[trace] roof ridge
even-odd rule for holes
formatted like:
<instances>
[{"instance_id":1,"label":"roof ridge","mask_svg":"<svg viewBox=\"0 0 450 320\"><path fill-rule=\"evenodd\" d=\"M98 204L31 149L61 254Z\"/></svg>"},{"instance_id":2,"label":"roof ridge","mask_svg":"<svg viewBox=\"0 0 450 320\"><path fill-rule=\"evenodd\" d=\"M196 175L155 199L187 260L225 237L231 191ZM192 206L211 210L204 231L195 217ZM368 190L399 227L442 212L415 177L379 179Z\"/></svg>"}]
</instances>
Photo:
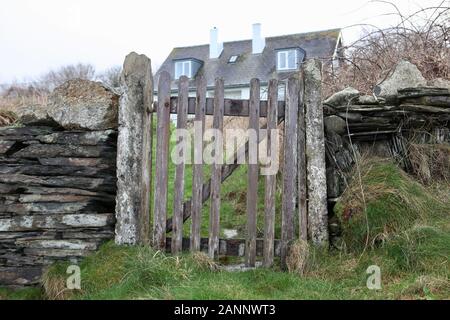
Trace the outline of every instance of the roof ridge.
<instances>
[{"instance_id":1,"label":"roof ridge","mask_svg":"<svg viewBox=\"0 0 450 320\"><path fill-rule=\"evenodd\" d=\"M334 31L338 31L341 32L343 28L333 28L329 29L323 30L310 31L301 33L297 33L280 35L276 36L266 37L266 39L274 39L286 37L291 36L298 36L300 35L305 36L311 34L317 34L330 32ZM199 48L198 47L210 46L208 45L210 44L203 44L199 45L185 46L178 47L174 47L174 49ZM236 40L223 42L223 44L228 44L232 43L245 42L252 41L252 39L243 39L241 40Z\"/></svg>"},{"instance_id":2,"label":"roof ridge","mask_svg":"<svg viewBox=\"0 0 450 320\"><path fill-rule=\"evenodd\" d=\"M342 30L342 28L333 28L329 29L323 30L310 31L301 33L287 34L269 37L266 37L266 39L275 39L290 36L297 36L301 35L304 36L312 34L316 34L332 32L334 31L334 32L338 31L341 32Z\"/></svg>"}]
</instances>

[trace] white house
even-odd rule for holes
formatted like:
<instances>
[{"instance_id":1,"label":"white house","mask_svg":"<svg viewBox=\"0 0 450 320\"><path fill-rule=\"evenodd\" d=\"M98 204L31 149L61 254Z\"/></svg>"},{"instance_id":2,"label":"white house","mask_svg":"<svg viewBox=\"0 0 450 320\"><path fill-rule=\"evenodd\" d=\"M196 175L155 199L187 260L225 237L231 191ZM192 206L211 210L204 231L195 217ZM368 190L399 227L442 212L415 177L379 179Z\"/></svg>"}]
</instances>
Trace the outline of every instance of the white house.
<instances>
[{"instance_id":1,"label":"white house","mask_svg":"<svg viewBox=\"0 0 450 320\"><path fill-rule=\"evenodd\" d=\"M157 83L159 72L168 71L172 78L172 93L177 94L177 80L180 76L184 75L190 78L190 95L195 96L195 77L202 73L206 78L208 89L208 96L212 98L215 79L219 77L224 78L225 90L225 98L238 99L249 99L249 86L251 78L259 78L261 82L261 99L266 98L267 84L270 79L286 80L293 72L298 70L305 58L321 58L328 65L338 66L342 52L341 29L336 29L287 35L266 38L262 36L260 24L253 24L252 29L252 39L220 43L218 35L218 29L214 28L210 32L210 44L204 45L174 48L156 74L155 83ZM284 88L281 83L279 95L280 99L284 99Z\"/></svg>"}]
</instances>

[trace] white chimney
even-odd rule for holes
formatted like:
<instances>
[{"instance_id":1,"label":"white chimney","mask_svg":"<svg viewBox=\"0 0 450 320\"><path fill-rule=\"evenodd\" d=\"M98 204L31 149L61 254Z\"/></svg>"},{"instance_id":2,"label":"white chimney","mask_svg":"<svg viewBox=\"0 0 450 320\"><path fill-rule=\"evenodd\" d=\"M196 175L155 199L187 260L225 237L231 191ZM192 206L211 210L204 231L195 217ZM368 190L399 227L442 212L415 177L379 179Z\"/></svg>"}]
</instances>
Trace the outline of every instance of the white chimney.
<instances>
[{"instance_id":1,"label":"white chimney","mask_svg":"<svg viewBox=\"0 0 450 320\"><path fill-rule=\"evenodd\" d=\"M266 39L261 36L261 25L260 23L256 23L252 25L252 53L255 54L259 54L263 52L265 45L265 40Z\"/></svg>"},{"instance_id":2,"label":"white chimney","mask_svg":"<svg viewBox=\"0 0 450 320\"><path fill-rule=\"evenodd\" d=\"M218 58L220 55L223 49L223 43L219 43L218 40L218 30L215 26L210 32L210 48L209 46L210 52L210 57L211 59Z\"/></svg>"}]
</instances>

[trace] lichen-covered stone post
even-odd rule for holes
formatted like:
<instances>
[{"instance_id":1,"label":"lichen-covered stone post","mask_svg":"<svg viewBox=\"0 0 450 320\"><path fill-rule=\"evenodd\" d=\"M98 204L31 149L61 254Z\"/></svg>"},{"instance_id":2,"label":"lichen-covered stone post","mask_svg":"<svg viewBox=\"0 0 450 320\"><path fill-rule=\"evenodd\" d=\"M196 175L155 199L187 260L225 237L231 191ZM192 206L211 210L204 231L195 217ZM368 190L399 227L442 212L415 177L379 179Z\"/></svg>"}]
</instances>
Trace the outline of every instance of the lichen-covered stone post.
<instances>
[{"instance_id":1,"label":"lichen-covered stone post","mask_svg":"<svg viewBox=\"0 0 450 320\"><path fill-rule=\"evenodd\" d=\"M132 245L149 243L150 200L151 172L151 117L153 98L153 83L150 58L133 52L126 56L121 77L121 89L122 93L119 106L119 130L117 148L117 186L115 243L120 244L127 244Z\"/></svg>"},{"instance_id":2,"label":"lichen-covered stone post","mask_svg":"<svg viewBox=\"0 0 450 320\"><path fill-rule=\"evenodd\" d=\"M306 139L307 174L308 198L308 224L309 236L311 240L315 245L324 246L328 245L329 236L328 231L327 192L325 154L324 124L323 119L322 94L322 79L321 70L322 66L320 61L316 59L311 59L306 62L304 66L305 91L304 96L305 105Z\"/></svg>"}]
</instances>

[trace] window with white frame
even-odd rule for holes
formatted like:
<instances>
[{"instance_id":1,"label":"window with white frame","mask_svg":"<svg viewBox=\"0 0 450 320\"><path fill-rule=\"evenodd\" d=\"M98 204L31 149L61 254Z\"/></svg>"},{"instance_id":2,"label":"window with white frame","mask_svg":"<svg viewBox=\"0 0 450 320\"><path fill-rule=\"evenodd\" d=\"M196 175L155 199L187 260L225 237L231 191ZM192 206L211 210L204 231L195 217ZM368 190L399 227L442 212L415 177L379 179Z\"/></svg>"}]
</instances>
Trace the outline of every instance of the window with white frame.
<instances>
[{"instance_id":1,"label":"window with white frame","mask_svg":"<svg viewBox=\"0 0 450 320\"><path fill-rule=\"evenodd\" d=\"M281 71L286 70L294 70L298 68L298 50L296 49L289 49L285 50L281 50L277 52L277 70Z\"/></svg>"},{"instance_id":2,"label":"window with white frame","mask_svg":"<svg viewBox=\"0 0 450 320\"><path fill-rule=\"evenodd\" d=\"M175 79L179 79L183 75L189 77L187 78L191 78L192 76L192 64L190 60L186 60L182 61L176 61L175 64Z\"/></svg>"},{"instance_id":3,"label":"window with white frame","mask_svg":"<svg viewBox=\"0 0 450 320\"><path fill-rule=\"evenodd\" d=\"M239 56L237 55L232 55L229 59L228 63L236 63L238 59Z\"/></svg>"}]
</instances>

